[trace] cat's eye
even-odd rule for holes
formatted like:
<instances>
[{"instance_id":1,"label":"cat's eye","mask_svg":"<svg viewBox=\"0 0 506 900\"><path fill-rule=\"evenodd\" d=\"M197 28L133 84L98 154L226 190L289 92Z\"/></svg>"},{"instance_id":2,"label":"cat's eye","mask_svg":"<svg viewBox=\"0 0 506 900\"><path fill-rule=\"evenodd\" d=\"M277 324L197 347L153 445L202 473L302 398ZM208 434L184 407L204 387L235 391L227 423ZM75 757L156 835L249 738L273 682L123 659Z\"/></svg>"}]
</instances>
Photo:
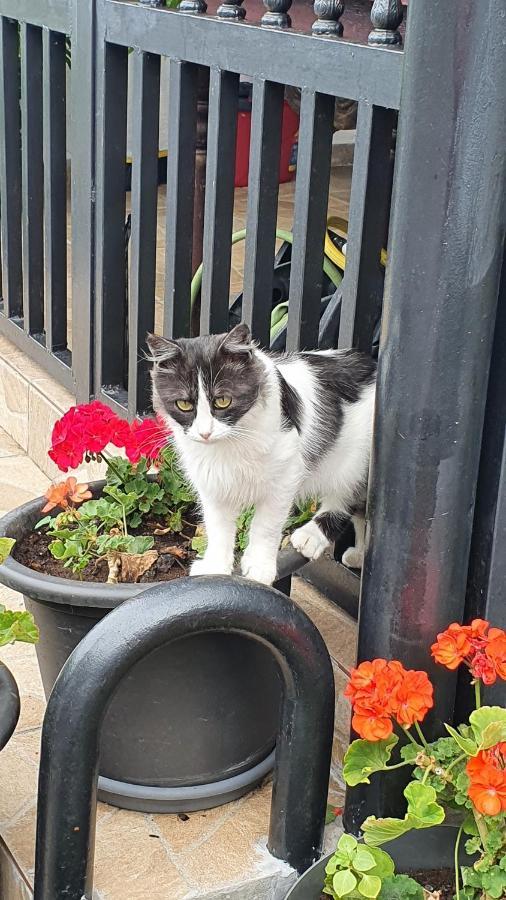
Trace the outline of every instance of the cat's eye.
<instances>
[{"instance_id":1,"label":"cat's eye","mask_svg":"<svg viewBox=\"0 0 506 900\"><path fill-rule=\"evenodd\" d=\"M183 412L189 412L193 410L194 406L192 402L188 400L181 399L175 401L175 404L178 409Z\"/></svg>"},{"instance_id":2,"label":"cat's eye","mask_svg":"<svg viewBox=\"0 0 506 900\"><path fill-rule=\"evenodd\" d=\"M214 398L213 403L214 407L221 410L226 409L230 406L232 402L232 398L228 396L222 396Z\"/></svg>"}]
</instances>

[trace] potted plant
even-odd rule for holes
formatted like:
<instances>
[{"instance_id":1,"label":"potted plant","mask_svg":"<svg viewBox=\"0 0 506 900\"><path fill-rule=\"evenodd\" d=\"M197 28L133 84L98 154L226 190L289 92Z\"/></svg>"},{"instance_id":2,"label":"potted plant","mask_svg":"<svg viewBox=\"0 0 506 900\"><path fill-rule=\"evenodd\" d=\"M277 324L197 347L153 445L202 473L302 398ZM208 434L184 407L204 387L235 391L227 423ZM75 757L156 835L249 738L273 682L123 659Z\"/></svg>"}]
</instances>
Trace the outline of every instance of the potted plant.
<instances>
[{"instance_id":1,"label":"potted plant","mask_svg":"<svg viewBox=\"0 0 506 900\"><path fill-rule=\"evenodd\" d=\"M106 480L88 485L71 476L50 488L45 497L16 509L0 521L0 533L16 541L12 554L0 568L0 581L22 593L42 632L37 651L44 688L48 695L61 668L79 641L109 610L145 589L147 584L184 576L193 558L203 550L205 536L199 527L194 495L178 470L165 423L155 418L129 424L99 402L73 407L55 424L49 456L64 473L94 459L107 463ZM160 649L134 667L120 687L108 711L102 731L99 791L101 799L124 807L148 811L178 811L211 807L240 796L262 779L272 767L280 692L277 667L269 651L259 644L233 634L201 634ZM243 546L250 512L243 511L237 538ZM310 510L298 510L293 525L310 515Z\"/></svg>"},{"instance_id":2,"label":"potted plant","mask_svg":"<svg viewBox=\"0 0 506 900\"><path fill-rule=\"evenodd\" d=\"M20 704L18 688L14 677L6 664L0 661L0 750L2 750L10 739L18 721L20 710ZM34 643L38 640L38 630L30 613L23 611L14 611L8 610L0 603L0 647L18 641ZM0 539L0 564L8 557L13 545L13 541L5 537Z\"/></svg>"},{"instance_id":3,"label":"potted plant","mask_svg":"<svg viewBox=\"0 0 506 900\"><path fill-rule=\"evenodd\" d=\"M344 760L343 774L348 787L370 783L371 774L403 768L411 769L413 777L404 790L407 805L404 819L367 817L362 826L362 841L346 834L341 837L335 853L317 862L287 895L292 900L318 900L326 898L378 898L382 900L436 898L440 900L494 900L506 897L506 708L481 705L481 684L492 684L498 679L506 680L506 632L478 618L466 626L453 624L438 636L431 649L435 661L453 670L464 663L471 673L475 691L475 707L467 723L455 728L446 724L446 735L428 743L420 725L433 703L433 689L426 672L406 670L399 662L380 659L362 663L353 671L345 693L353 707L352 727L361 737L351 743ZM430 858L439 858L439 871L431 870ZM393 753L400 745L399 757L392 762ZM452 863L453 871L441 870ZM388 854L380 848L387 844Z\"/></svg>"}]
</instances>

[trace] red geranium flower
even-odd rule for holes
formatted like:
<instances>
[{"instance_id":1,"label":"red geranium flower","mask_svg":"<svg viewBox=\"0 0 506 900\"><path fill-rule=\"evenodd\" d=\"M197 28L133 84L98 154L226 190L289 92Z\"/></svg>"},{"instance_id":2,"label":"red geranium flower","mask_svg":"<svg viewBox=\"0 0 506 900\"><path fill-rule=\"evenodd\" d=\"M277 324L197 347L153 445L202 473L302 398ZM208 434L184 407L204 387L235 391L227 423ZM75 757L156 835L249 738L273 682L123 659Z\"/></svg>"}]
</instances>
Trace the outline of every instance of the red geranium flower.
<instances>
[{"instance_id":1,"label":"red geranium flower","mask_svg":"<svg viewBox=\"0 0 506 900\"><path fill-rule=\"evenodd\" d=\"M127 457L131 463L137 463L142 456L152 461L156 461L160 455L163 448L167 446L170 434L168 427L165 422L161 417L147 418L140 422L136 421L131 425L131 436L128 444L125 444L126 453Z\"/></svg>"},{"instance_id":2,"label":"red geranium flower","mask_svg":"<svg viewBox=\"0 0 506 900\"><path fill-rule=\"evenodd\" d=\"M402 726L410 726L417 722L422 722L428 711L433 705L433 687L425 671L406 670L400 684L395 690L393 702L395 720Z\"/></svg>"},{"instance_id":3,"label":"red geranium flower","mask_svg":"<svg viewBox=\"0 0 506 900\"><path fill-rule=\"evenodd\" d=\"M377 659L370 662L364 662L351 672L350 681L345 691L352 704L354 713L352 721L353 728L364 740L375 741L383 739L393 732L393 718L402 726L406 727L423 720L427 712L433 705L433 688L426 673L422 671L406 670L398 660L388 661L382 659Z\"/></svg>"}]
</instances>

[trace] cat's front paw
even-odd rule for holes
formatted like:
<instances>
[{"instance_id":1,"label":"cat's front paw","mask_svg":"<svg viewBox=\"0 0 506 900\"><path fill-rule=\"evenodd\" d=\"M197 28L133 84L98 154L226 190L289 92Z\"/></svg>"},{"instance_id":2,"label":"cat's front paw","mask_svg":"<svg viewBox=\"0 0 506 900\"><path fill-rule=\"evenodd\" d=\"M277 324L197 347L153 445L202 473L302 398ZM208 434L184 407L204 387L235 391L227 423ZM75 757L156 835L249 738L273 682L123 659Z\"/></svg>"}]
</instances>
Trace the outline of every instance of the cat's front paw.
<instances>
[{"instance_id":1,"label":"cat's front paw","mask_svg":"<svg viewBox=\"0 0 506 900\"><path fill-rule=\"evenodd\" d=\"M320 558L329 545L329 542L317 524L312 520L303 526L295 530L291 536L290 540L294 548L308 559L313 560Z\"/></svg>"},{"instance_id":2,"label":"cat's front paw","mask_svg":"<svg viewBox=\"0 0 506 900\"><path fill-rule=\"evenodd\" d=\"M232 572L232 565L228 566L216 560L204 558L202 559L196 559L192 564L189 572L190 576L213 575L230 575Z\"/></svg>"},{"instance_id":3,"label":"cat's front paw","mask_svg":"<svg viewBox=\"0 0 506 900\"><path fill-rule=\"evenodd\" d=\"M363 565L363 552L355 547L350 547L343 553L342 558L342 563L349 568L359 570L361 570Z\"/></svg>"},{"instance_id":4,"label":"cat's front paw","mask_svg":"<svg viewBox=\"0 0 506 900\"><path fill-rule=\"evenodd\" d=\"M276 559L269 559L267 556L258 554L248 554L246 550L241 562L241 569L242 575L250 580L255 581L270 586L276 579L277 570Z\"/></svg>"}]
</instances>

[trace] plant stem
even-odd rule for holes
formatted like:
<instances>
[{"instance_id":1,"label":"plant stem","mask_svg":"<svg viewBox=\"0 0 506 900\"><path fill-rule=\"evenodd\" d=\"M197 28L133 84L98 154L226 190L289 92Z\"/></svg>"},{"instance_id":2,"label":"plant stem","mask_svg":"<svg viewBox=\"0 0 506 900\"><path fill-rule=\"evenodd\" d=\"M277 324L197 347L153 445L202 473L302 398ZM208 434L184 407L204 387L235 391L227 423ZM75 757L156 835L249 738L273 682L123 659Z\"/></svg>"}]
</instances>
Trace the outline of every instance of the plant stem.
<instances>
[{"instance_id":1,"label":"plant stem","mask_svg":"<svg viewBox=\"0 0 506 900\"><path fill-rule=\"evenodd\" d=\"M388 772L389 771L397 769L404 767L408 765L413 765L412 761L406 762L403 761L389 766L384 766L383 770Z\"/></svg>"},{"instance_id":2,"label":"plant stem","mask_svg":"<svg viewBox=\"0 0 506 900\"><path fill-rule=\"evenodd\" d=\"M467 753L463 753L455 759L448 767L446 770L446 774L448 775L454 767L460 763L463 759L467 758L468 754Z\"/></svg>"},{"instance_id":3,"label":"plant stem","mask_svg":"<svg viewBox=\"0 0 506 900\"><path fill-rule=\"evenodd\" d=\"M420 746L410 732L408 727L403 727L403 731L406 736L415 747L419 750Z\"/></svg>"},{"instance_id":4,"label":"plant stem","mask_svg":"<svg viewBox=\"0 0 506 900\"><path fill-rule=\"evenodd\" d=\"M426 783L428 778L432 771L432 765L429 765L425 770L422 780L421 784L425 784Z\"/></svg>"},{"instance_id":5,"label":"plant stem","mask_svg":"<svg viewBox=\"0 0 506 900\"><path fill-rule=\"evenodd\" d=\"M455 875L456 900L460 900L460 885L459 862L458 858L459 852L460 842L463 830L463 825L461 825L458 832L455 845L454 857Z\"/></svg>"},{"instance_id":6,"label":"plant stem","mask_svg":"<svg viewBox=\"0 0 506 900\"><path fill-rule=\"evenodd\" d=\"M415 727L418 734L423 745L427 752L429 752L429 747L427 742L424 736L419 723L415 721Z\"/></svg>"},{"instance_id":7,"label":"plant stem","mask_svg":"<svg viewBox=\"0 0 506 900\"><path fill-rule=\"evenodd\" d=\"M487 826L481 815L478 811L473 808L473 813L480 837L482 844L484 850L485 848L485 844L488 837L488 831Z\"/></svg>"},{"instance_id":8,"label":"plant stem","mask_svg":"<svg viewBox=\"0 0 506 900\"><path fill-rule=\"evenodd\" d=\"M124 529L124 535L128 537L128 532L126 516L126 510L124 505L122 504L123 525Z\"/></svg>"},{"instance_id":9,"label":"plant stem","mask_svg":"<svg viewBox=\"0 0 506 900\"><path fill-rule=\"evenodd\" d=\"M123 484L123 480L119 471L116 466L112 461L112 459L106 456L102 450L98 455L107 466L117 477L121 484Z\"/></svg>"},{"instance_id":10,"label":"plant stem","mask_svg":"<svg viewBox=\"0 0 506 900\"><path fill-rule=\"evenodd\" d=\"M481 683L478 678L474 681L475 693L475 697L476 709L481 709Z\"/></svg>"}]
</instances>

